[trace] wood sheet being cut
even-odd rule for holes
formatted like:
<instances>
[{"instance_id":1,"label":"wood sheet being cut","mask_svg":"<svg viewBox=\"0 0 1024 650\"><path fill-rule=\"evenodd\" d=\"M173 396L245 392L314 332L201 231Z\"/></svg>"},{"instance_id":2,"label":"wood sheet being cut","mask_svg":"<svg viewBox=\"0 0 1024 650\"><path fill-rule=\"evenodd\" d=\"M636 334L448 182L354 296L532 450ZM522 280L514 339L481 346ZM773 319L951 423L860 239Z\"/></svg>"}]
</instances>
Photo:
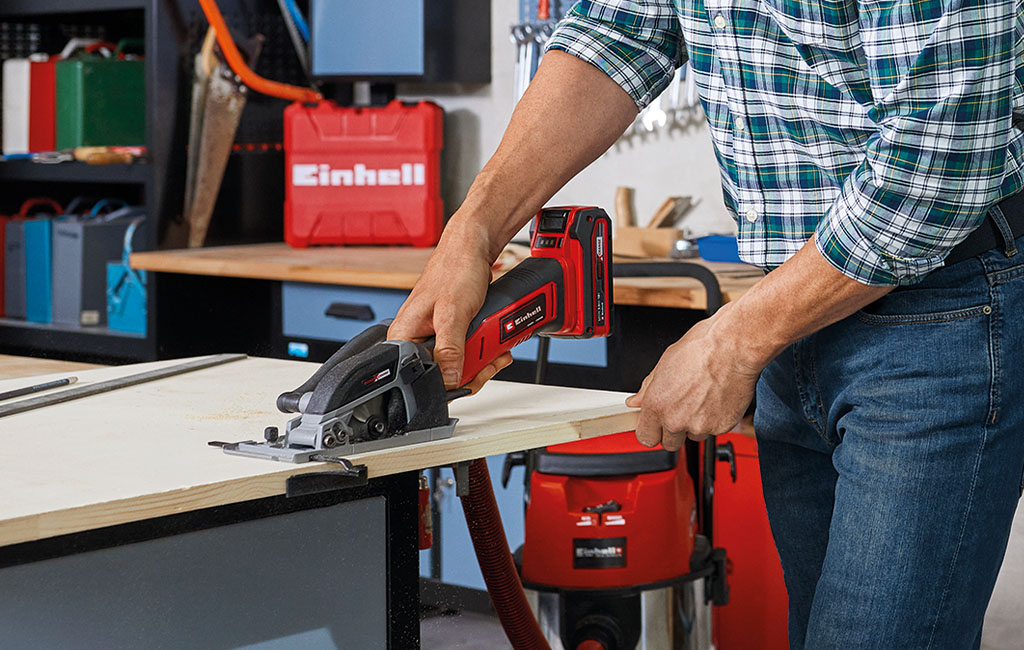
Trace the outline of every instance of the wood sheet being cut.
<instances>
[{"instance_id":1,"label":"wood sheet being cut","mask_svg":"<svg viewBox=\"0 0 1024 650\"><path fill-rule=\"evenodd\" d=\"M277 395L302 383L318 367L313 363L251 358L0 419L0 495L0 546L215 506L283 494L288 475L331 468L321 463L298 465L227 455L206 442L260 439L266 425L284 426L289 417L274 408ZM625 394L491 381L480 394L451 403L451 414L460 420L452 439L350 456L351 461L366 464L370 478L634 429L637 412L624 406ZM169 361L78 372L79 386L181 362ZM0 381L0 391L21 387L24 379Z\"/></svg>"}]
</instances>

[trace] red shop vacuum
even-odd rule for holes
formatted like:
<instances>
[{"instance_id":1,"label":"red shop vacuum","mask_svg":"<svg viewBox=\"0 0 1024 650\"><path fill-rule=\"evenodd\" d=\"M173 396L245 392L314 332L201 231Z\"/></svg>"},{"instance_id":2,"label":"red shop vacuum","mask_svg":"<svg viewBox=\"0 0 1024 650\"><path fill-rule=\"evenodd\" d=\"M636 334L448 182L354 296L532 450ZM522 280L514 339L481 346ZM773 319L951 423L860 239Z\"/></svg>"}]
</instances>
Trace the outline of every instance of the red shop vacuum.
<instances>
[{"instance_id":1,"label":"red shop vacuum","mask_svg":"<svg viewBox=\"0 0 1024 650\"><path fill-rule=\"evenodd\" d=\"M637 442L634 431L507 455L502 480L506 485L513 465L526 466L525 543L516 555L527 598L551 650L710 650L713 646L712 607L729 603L725 550L713 547L713 485L717 461L728 461L735 481L735 459L731 443L689 442L678 452L647 448ZM666 263L658 269L637 268L632 264L619 264L614 275L697 275L707 286L711 313L722 303L716 279L692 264ZM539 361L545 365L543 349Z\"/></svg>"}]
</instances>

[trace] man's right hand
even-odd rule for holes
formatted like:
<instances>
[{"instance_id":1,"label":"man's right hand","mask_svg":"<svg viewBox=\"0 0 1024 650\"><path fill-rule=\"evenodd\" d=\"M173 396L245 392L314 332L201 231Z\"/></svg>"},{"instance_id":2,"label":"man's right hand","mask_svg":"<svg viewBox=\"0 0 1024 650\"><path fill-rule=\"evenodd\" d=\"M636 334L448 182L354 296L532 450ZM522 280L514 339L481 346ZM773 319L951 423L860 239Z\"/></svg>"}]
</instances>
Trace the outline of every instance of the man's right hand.
<instances>
[{"instance_id":1,"label":"man's right hand","mask_svg":"<svg viewBox=\"0 0 1024 650\"><path fill-rule=\"evenodd\" d=\"M441 239L424 272L390 328L388 336L392 339L416 340L436 336L434 355L440 366L448 389L463 385L464 348L467 328L481 307L491 278L491 264L503 247L561 186L608 148L634 119L638 108L628 94L603 71L565 52L549 51L543 58L534 79L517 107L499 147L472 184L460 209L449 220ZM467 387L475 390L512 360L507 353L482 370Z\"/></svg>"},{"instance_id":2,"label":"man's right hand","mask_svg":"<svg viewBox=\"0 0 1024 650\"><path fill-rule=\"evenodd\" d=\"M388 332L388 339L422 340L435 335L434 359L440 366L446 387L450 389L463 386L464 348L468 326L481 307L491 280L491 254L483 233L460 229L453 224L445 232L420 279L398 313ZM511 363L511 356L505 353L482 370L467 387L475 392L499 371Z\"/></svg>"}]
</instances>

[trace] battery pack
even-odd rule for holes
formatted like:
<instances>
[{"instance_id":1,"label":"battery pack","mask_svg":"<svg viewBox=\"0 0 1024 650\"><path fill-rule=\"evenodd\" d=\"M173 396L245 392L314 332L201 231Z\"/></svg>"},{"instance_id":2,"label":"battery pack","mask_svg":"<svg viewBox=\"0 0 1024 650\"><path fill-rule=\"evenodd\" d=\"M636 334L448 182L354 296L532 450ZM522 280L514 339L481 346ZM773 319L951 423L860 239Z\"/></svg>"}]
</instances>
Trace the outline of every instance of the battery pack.
<instances>
[{"instance_id":1,"label":"battery pack","mask_svg":"<svg viewBox=\"0 0 1024 650\"><path fill-rule=\"evenodd\" d=\"M340 107L329 101L312 104L293 103L284 112L284 131L286 196L284 209L286 241L293 247L320 245L407 245L425 247L437 244L443 224L443 205L440 194L440 153L442 146L443 109L431 102L404 103L396 100L382 107Z\"/></svg>"}]
</instances>

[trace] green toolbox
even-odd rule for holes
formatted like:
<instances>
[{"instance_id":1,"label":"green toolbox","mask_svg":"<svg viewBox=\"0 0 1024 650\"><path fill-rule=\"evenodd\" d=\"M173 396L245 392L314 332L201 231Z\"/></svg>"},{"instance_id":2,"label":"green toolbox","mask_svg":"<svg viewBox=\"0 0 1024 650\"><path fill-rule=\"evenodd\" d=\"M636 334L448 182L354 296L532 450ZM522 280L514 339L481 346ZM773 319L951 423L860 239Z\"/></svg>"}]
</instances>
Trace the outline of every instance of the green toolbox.
<instances>
[{"instance_id":1,"label":"green toolbox","mask_svg":"<svg viewBox=\"0 0 1024 650\"><path fill-rule=\"evenodd\" d=\"M126 46L142 43L136 39L124 39L118 43L112 57L89 51L80 52L56 63L56 143L58 150L84 146L145 145L145 80L144 61L140 58L125 57L123 51Z\"/></svg>"}]
</instances>

